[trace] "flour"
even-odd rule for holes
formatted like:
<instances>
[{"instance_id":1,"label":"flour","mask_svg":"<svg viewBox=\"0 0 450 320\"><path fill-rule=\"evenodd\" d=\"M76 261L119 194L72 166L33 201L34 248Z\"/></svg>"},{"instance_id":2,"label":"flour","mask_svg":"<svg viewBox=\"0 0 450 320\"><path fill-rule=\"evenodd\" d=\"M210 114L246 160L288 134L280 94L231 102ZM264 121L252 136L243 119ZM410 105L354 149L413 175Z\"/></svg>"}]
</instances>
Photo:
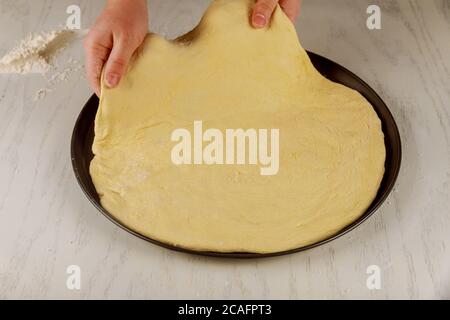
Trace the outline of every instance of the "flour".
<instances>
[{"instance_id":1,"label":"flour","mask_svg":"<svg viewBox=\"0 0 450 320\"><path fill-rule=\"evenodd\" d=\"M68 62L68 66L63 69L62 71L58 71L53 74L48 80L49 84L53 85L58 83L62 81L66 81L71 73L77 72L82 69L82 65L81 64L78 60L71 58L69 58Z\"/></svg>"},{"instance_id":2,"label":"flour","mask_svg":"<svg viewBox=\"0 0 450 320\"><path fill-rule=\"evenodd\" d=\"M42 99L49 93L53 91L52 89L48 88L40 88L36 93L34 99L36 101Z\"/></svg>"},{"instance_id":3,"label":"flour","mask_svg":"<svg viewBox=\"0 0 450 320\"><path fill-rule=\"evenodd\" d=\"M52 62L56 55L69 43L77 37L78 33L75 31L64 29L47 32L43 32L36 34L29 34L26 38L22 40L8 53L0 59L0 73L7 73L24 74L35 73L46 74L52 67Z\"/></svg>"},{"instance_id":4,"label":"flour","mask_svg":"<svg viewBox=\"0 0 450 320\"><path fill-rule=\"evenodd\" d=\"M63 70L56 70L51 74L46 74L45 76L47 80L46 86L38 90L35 94L34 99L35 101L40 100L46 97L48 93L53 92L55 87L62 82L67 82L70 76L70 75L78 73L79 75L79 71L82 70L83 66L80 61L72 58L68 58L67 65Z\"/></svg>"},{"instance_id":5,"label":"flour","mask_svg":"<svg viewBox=\"0 0 450 320\"><path fill-rule=\"evenodd\" d=\"M17 74L21 75L34 74L40 74L44 76L46 80L45 87L38 90L35 94L34 100L39 100L45 97L49 93L53 91L60 82L67 81L70 75L75 73L79 73L83 66L81 62L66 55L61 54L66 48L78 39L86 35L88 30L77 31L65 29L59 29L51 31L36 33L32 33L22 40L18 42L14 48L0 58L0 74Z\"/></svg>"}]
</instances>

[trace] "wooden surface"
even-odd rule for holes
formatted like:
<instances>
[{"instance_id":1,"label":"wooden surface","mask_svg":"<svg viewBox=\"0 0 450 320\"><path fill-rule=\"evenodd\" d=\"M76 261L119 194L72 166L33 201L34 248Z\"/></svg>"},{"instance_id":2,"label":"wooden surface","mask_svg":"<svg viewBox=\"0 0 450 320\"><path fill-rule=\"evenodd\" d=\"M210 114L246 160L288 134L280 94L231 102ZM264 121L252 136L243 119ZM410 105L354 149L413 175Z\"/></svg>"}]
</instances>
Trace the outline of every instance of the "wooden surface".
<instances>
[{"instance_id":1,"label":"wooden surface","mask_svg":"<svg viewBox=\"0 0 450 320\"><path fill-rule=\"evenodd\" d=\"M91 92L81 72L72 74L43 99L35 101L35 92L45 84L45 78L39 75L22 76L0 75L0 298L308 298L377 298L450 298L450 215L449 211L450 155L450 0L389 0L383 1L305 0L297 28L304 46L345 66L366 80L388 104L398 123L402 136L404 152L403 165L395 191L375 216L347 236L314 250L280 258L252 261L211 259L172 252L146 243L117 228L97 212L78 187L72 171L69 152L71 133L76 117ZM0 0L0 56L29 32L54 29L65 24L67 5L78 4L82 10L82 28L88 28L102 9L103 1L75 0ZM209 2L205 0L150 0L151 30L172 38L186 32L197 23ZM382 30L369 31L365 26L367 5L377 3L382 9ZM69 290L66 286L66 267L77 264L81 269L81 290ZM371 265L380 266L382 286L380 290L368 290L366 269ZM68 48L70 56L82 59L81 43Z\"/></svg>"}]
</instances>

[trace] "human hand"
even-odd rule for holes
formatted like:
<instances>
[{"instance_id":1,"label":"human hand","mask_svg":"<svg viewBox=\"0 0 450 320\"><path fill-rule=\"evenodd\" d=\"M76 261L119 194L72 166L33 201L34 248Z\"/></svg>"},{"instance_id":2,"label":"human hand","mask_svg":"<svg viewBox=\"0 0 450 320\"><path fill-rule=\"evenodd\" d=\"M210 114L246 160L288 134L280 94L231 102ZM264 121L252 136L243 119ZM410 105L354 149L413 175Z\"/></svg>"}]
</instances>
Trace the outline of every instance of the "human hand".
<instances>
[{"instance_id":1,"label":"human hand","mask_svg":"<svg viewBox=\"0 0 450 320\"><path fill-rule=\"evenodd\" d=\"M148 23L147 0L109 0L104 11L91 29L84 42L86 58L86 72L91 86L99 97L100 93L100 80L103 68L105 69L104 76L106 85L111 88L116 87L125 73L130 59L135 51L142 43L148 32Z\"/></svg>"},{"instance_id":2,"label":"human hand","mask_svg":"<svg viewBox=\"0 0 450 320\"><path fill-rule=\"evenodd\" d=\"M299 14L301 2L301 0L257 0L252 15L252 23L253 27L258 28L262 28L266 26L270 20L275 9L278 3L282 9L292 22L295 22Z\"/></svg>"}]
</instances>

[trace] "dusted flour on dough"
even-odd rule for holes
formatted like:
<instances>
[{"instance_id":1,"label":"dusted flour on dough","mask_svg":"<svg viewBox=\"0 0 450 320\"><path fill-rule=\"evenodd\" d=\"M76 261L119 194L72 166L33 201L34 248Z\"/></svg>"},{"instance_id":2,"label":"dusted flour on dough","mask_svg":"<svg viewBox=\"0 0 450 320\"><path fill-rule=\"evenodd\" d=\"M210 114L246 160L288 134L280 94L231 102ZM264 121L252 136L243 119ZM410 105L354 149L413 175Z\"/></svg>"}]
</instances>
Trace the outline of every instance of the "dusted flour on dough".
<instances>
[{"instance_id":1,"label":"dusted flour on dough","mask_svg":"<svg viewBox=\"0 0 450 320\"><path fill-rule=\"evenodd\" d=\"M295 28L278 7L268 29L254 30L248 22L254 0L218 0L213 3L196 29L175 41L168 41L154 34L149 35L141 49L132 62L127 74L116 90L103 87L95 125L94 158L89 169L103 207L123 223L143 235L184 248L224 252L244 252L267 253L283 251L314 243L334 234L361 216L376 196L384 172L385 152L384 139L380 121L371 105L357 92L323 78L313 67L304 49L300 46ZM202 120L204 128L217 128L223 132L228 128L278 128L280 133L280 165L278 175L261 177L258 166L244 165L173 165L170 156L172 147L171 132L179 128L191 129L195 120Z\"/></svg>"}]
</instances>

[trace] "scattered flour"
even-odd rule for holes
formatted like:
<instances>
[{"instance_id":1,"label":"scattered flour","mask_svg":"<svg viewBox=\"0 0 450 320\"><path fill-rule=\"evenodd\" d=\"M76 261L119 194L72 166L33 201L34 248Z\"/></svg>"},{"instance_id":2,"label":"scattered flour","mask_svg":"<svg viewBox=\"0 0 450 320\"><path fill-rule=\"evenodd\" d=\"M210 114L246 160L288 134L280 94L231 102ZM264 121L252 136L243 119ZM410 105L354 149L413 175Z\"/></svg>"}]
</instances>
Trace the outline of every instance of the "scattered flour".
<instances>
[{"instance_id":1,"label":"scattered flour","mask_svg":"<svg viewBox=\"0 0 450 320\"><path fill-rule=\"evenodd\" d=\"M42 32L35 34L30 34L24 39L18 42L14 48L0 59L0 74L19 74L23 75L30 74L41 74L45 76L47 80L47 86L38 90L35 95L35 101L44 98L48 93L52 92L55 86L62 81L66 81L71 74L80 71L83 67L80 61L70 58L64 63L65 65L62 69L55 66L56 57L70 44L75 40L86 34L88 30L76 31L65 29L60 29L47 32Z\"/></svg>"},{"instance_id":2,"label":"scattered flour","mask_svg":"<svg viewBox=\"0 0 450 320\"><path fill-rule=\"evenodd\" d=\"M52 89L48 88L42 88L38 90L35 95L34 99L35 101L38 100L43 99L48 93L52 92Z\"/></svg>"},{"instance_id":3,"label":"scattered flour","mask_svg":"<svg viewBox=\"0 0 450 320\"><path fill-rule=\"evenodd\" d=\"M42 88L37 91L35 95L34 100L39 100L45 98L47 94L52 92L55 86L60 83L68 80L69 76L80 71L84 66L77 60L70 58L68 62L68 66L67 66L61 71L56 71L51 75L47 76L47 83L46 87Z\"/></svg>"},{"instance_id":4,"label":"scattered flour","mask_svg":"<svg viewBox=\"0 0 450 320\"><path fill-rule=\"evenodd\" d=\"M43 32L36 34L31 34L19 42L16 47L0 59L0 73L15 73L19 74L38 73L44 74L50 70L52 61L57 54L70 42L76 37L77 33L73 31L65 29L47 32Z\"/></svg>"},{"instance_id":5,"label":"scattered flour","mask_svg":"<svg viewBox=\"0 0 450 320\"><path fill-rule=\"evenodd\" d=\"M64 69L61 71L54 73L49 79L49 83L52 84L56 84L62 81L66 81L68 77L71 73L79 71L82 67L81 63L77 60L70 58L68 62L68 66Z\"/></svg>"}]
</instances>

